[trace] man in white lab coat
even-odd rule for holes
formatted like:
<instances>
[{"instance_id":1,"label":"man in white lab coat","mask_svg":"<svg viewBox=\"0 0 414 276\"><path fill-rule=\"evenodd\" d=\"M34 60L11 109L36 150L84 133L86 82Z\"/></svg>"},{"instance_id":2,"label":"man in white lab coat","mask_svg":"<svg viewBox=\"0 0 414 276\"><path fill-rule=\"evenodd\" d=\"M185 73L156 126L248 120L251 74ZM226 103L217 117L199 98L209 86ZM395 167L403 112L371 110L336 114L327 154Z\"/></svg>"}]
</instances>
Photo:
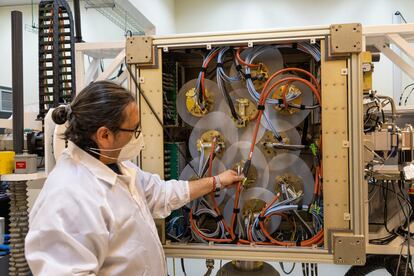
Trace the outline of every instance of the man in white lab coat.
<instances>
[{"instance_id":1,"label":"man in white lab coat","mask_svg":"<svg viewBox=\"0 0 414 276\"><path fill-rule=\"evenodd\" d=\"M243 179L230 169L216 176L193 181L162 181L158 175L145 172L129 161L138 155L143 146L138 108L132 95L119 85L106 81L99 81L91 84L78 94L70 105L57 108L53 114L54 121L59 124L67 123L68 127L64 137L69 141L68 146L47 179L43 188L30 213L30 226L25 245L26 258L33 275L123 275L166 275L166 266L164 252L158 236L153 218L165 218L173 210L179 208L190 201L211 192L218 183L224 188Z\"/></svg>"}]
</instances>

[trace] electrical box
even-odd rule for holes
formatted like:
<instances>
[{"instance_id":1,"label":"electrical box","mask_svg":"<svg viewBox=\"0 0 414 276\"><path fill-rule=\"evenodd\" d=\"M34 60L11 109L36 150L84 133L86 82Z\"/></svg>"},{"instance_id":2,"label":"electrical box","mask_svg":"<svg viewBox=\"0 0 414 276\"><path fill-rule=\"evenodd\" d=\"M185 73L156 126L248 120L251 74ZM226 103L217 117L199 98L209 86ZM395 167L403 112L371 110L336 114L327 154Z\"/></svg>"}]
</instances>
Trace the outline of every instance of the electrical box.
<instances>
[{"instance_id":1,"label":"electrical box","mask_svg":"<svg viewBox=\"0 0 414 276\"><path fill-rule=\"evenodd\" d=\"M364 28L359 24L337 24L331 26L249 32L207 34L127 39L126 57L145 57L149 62L145 64L134 62L135 58L126 59L135 76L129 80L131 92L137 93L146 148L141 155L142 169L172 179L192 180L215 175L227 169L246 174L245 180L234 187L210 194L175 211L165 221L162 237L167 257L216 258L233 260L313 262L364 265L366 254L380 252L379 246L369 243L368 186L364 154L365 108L364 90L371 89L371 60L365 50ZM388 254L399 254L400 247L388 248ZM143 41L147 41L145 47L140 47ZM157 117L164 123L159 124Z\"/></svg>"}]
</instances>

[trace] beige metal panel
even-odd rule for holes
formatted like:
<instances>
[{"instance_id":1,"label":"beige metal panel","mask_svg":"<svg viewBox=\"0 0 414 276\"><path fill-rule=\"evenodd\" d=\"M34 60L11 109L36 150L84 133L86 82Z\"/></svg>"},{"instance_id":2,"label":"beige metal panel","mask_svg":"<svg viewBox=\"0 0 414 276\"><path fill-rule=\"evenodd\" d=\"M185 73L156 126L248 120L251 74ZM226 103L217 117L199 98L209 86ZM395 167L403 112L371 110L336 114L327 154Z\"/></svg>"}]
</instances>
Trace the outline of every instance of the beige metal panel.
<instances>
[{"instance_id":1,"label":"beige metal panel","mask_svg":"<svg viewBox=\"0 0 414 276\"><path fill-rule=\"evenodd\" d=\"M166 257L174 257L210 259L246 260L247 261L278 261L322 263L333 263L333 255L329 254L327 250L294 247L294 248L268 246L222 245L198 245L193 244L189 245L185 244L179 245L164 245L164 249Z\"/></svg>"},{"instance_id":2,"label":"beige metal panel","mask_svg":"<svg viewBox=\"0 0 414 276\"><path fill-rule=\"evenodd\" d=\"M383 36L389 34L393 34L398 33L405 38L411 40L411 42L414 37L414 23L410 23L406 24L399 24L379 25L363 26L363 33L366 37L370 37Z\"/></svg>"},{"instance_id":3,"label":"beige metal panel","mask_svg":"<svg viewBox=\"0 0 414 276\"><path fill-rule=\"evenodd\" d=\"M142 96L140 98L140 113L145 144L145 148L141 154L141 168L145 171L158 174L163 178L164 176L164 155L163 130L152 112ZM158 68L152 68L140 70L140 77L139 75L140 87L147 97L159 117L162 121L163 115L163 105L162 82L162 67L158 65ZM157 54L159 55L159 64L162 64L161 59L161 50L159 50Z\"/></svg>"},{"instance_id":4,"label":"beige metal panel","mask_svg":"<svg viewBox=\"0 0 414 276\"><path fill-rule=\"evenodd\" d=\"M313 37L322 38L329 34L329 26L311 26L313 27L289 28L280 29L258 30L239 32L228 32L188 34L155 37L154 41L154 45L160 46L175 45L188 45L189 43L193 44L219 44L223 42L248 41L263 40L270 39L274 40L286 38L290 39L295 38L309 38Z\"/></svg>"},{"instance_id":5,"label":"beige metal panel","mask_svg":"<svg viewBox=\"0 0 414 276\"><path fill-rule=\"evenodd\" d=\"M85 55L89 56L93 58L103 59L107 59L109 58L111 59L117 56L120 51L121 50L125 48L125 43L124 41L120 41L118 42L96 42L80 43L76 43L75 46L76 51L80 51L81 52Z\"/></svg>"},{"instance_id":6,"label":"beige metal panel","mask_svg":"<svg viewBox=\"0 0 414 276\"><path fill-rule=\"evenodd\" d=\"M393 243L389 245L378 245L368 244L366 248L366 254L370 254L389 255L398 255L401 253L402 245L403 247L402 253L405 254L403 255L407 254L407 246L405 242L404 242L400 239L396 239L399 243L400 244L395 244ZM414 249L414 245L410 247L411 253Z\"/></svg>"},{"instance_id":7,"label":"beige metal panel","mask_svg":"<svg viewBox=\"0 0 414 276\"><path fill-rule=\"evenodd\" d=\"M330 35L330 26L305 26L307 27L286 28L262 30L256 30L237 32L198 33L183 34L166 36L154 36L154 45L161 47L178 47L201 46L233 44L238 44L251 42L255 43L291 41L297 39L306 40L321 39L329 35ZM373 26L363 26L362 32L364 36L371 38L372 37L382 37L386 34L393 33L399 33L403 38L414 40L414 24L389 24L391 25Z\"/></svg>"},{"instance_id":8,"label":"beige metal panel","mask_svg":"<svg viewBox=\"0 0 414 276\"><path fill-rule=\"evenodd\" d=\"M205 47L209 48L213 46L226 45L234 45L245 44L251 48L254 44L259 44L277 42L289 42L301 40L315 41L317 39L322 39L329 34L329 26L322 29L315 29L311 28L307 30L298 30L300 29L292 30L280 30L278 31L274 30L251 33L240 33L218 34L204 34L194 37L188 36L176 37L174 36L162 38L155 38L153 42L156 46L165 48L166 51L169 48L196 47Z\"/></svg>"},{"instance_id":9,"label":"beige metal panel","mask_svg":"<svg viewBox=\"0 0 414 276\"><path fill-rule=\"evenodd\" d=\"M322 136L323 184L325 239L325 245L327 245L328 234L328 229L349 229L349 208L348 145L348 93L347 76L344 69L347 69L347 60L325 60L325 41L321 41L322 61L321 59L322 119Z\"/></svg>"}]
</instances>

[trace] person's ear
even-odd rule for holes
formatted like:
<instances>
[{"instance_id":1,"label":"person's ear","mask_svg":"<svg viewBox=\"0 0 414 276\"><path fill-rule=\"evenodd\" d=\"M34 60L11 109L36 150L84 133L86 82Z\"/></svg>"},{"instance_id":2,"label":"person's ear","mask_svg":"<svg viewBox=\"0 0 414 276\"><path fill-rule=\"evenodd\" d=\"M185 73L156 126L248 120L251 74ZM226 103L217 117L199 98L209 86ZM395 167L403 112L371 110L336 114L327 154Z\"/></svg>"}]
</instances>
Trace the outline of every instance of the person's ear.
<instances>
[{"instance_id":1,"label":"person's ear","mask_svg":"<svg viewBox=\"0 0 414 276\"><path fill-rule=\"evenodd\" d=\"M104 149L112 148L114 140L114 136L112 132L106 127L102 126L103 127L98 128L95 135L96 142L99 147L99 148Z\"/></svg>"}]
</instances>

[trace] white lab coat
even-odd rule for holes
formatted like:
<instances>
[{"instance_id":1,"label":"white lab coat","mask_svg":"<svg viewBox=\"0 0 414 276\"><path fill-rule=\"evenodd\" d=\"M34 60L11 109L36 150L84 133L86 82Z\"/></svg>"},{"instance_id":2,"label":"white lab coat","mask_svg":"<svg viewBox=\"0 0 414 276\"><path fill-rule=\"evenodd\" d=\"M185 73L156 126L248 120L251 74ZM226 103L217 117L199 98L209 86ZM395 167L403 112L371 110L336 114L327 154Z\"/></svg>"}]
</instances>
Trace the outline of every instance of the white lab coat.
<instances>
[{"instance_id":1,"label":"white lab coat","mask_svg":"<svg viewBox=\"0 0 414 276\"><path fill-rule=\"evenodd\" d=\"M166 275L166 264L163 249L159 239L153 218L163 218L169 215L172 210L180 207L190 201L188 181L162 181L158 175L144 172L130 162L121 163L122 176L115 173L108 167L72 143L70 143L48 177L43 188L30 213L30 227L25 243L25 252L27 261L34 275L48 276L73 275L120 275L124 276L135 275Z\"/></svg>"}]
</instances>

